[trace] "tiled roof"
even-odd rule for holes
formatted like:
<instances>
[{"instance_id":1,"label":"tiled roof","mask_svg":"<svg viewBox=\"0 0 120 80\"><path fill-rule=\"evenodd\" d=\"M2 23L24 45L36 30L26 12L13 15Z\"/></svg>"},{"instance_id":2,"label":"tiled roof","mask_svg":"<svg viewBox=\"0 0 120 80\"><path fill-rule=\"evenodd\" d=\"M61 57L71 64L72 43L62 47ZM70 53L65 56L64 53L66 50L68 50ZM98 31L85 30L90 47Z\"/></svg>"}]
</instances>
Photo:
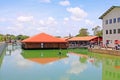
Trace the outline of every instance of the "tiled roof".
<instances>
[{"instance_id":1,"label":"tiled roof","mask_svg":"<svg viewBox=\"0 0 120 80\"><path fill-rule=\"evenodd\" d=\"M74 37L67 40L69 41L89 41L95 38L97 38L97 36L86 36L82 37Z\"/></svg>"},{"instance_id":2,"label":"tiled roof","mask_svg":"<svg viewBox=\"0 0 120 80\"><path fill-rule=\"evenodd\" d=\"M105 13L100 16L99 19L103 19L103 17L109 13L109 12L115 8L120 8L120 6L112 6L112 7L108 9Z\"/></svg>"},{"instance_id":3,"label":"tiled roof","mask_svg":"<svg viewBox=\"0 0 120 80\"><path fill-rule=\"evenodd\" d=\"M52 36L45 33L42 33L38 34L32 37L26 39L21 42L53 42L51 43L58 42L67 42L65 40L58 38Z\"/></svg>"}]
</instances>

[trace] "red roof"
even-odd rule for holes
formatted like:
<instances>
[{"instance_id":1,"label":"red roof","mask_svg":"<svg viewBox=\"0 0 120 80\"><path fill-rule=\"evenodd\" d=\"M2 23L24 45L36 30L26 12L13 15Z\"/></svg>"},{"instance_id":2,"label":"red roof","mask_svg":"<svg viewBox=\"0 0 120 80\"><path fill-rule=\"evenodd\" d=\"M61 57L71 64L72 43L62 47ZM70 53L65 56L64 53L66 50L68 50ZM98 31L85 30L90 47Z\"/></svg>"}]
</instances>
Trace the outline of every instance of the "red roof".
<instances>
[{"instance_id":1,"label":"red roof","mask_svg":"<svg viewBox=\"0 0 120 80\"><path fill-rule=\"evenodd\" d=\"M74 37L67 40L69 41L89 41L93 39L97 38L97 36L86 36L82 37Z\"/></svg>"},{"instance_id":2,"label":"red roof","mask_svg":"<svg viewBox=\"0 0 120 80\"><path fill-rule=\"evenodd\" d=\"M32 37L26 39L21 42L67 42L65 40L58 38L52 36L45 33L41 33L39 34L38 34Z\"/></svg>"}]
</instances>

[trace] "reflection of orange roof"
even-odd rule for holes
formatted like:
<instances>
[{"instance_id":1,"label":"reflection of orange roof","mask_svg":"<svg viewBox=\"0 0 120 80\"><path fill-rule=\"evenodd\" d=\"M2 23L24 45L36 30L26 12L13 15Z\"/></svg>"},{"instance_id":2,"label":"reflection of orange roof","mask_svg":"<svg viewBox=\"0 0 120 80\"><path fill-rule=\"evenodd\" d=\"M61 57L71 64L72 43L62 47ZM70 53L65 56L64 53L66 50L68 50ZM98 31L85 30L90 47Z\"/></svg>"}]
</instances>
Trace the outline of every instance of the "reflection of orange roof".
<instances>
[{"instance_id":1,"label":"reflection of orange roof","mask_svg":"<svg viewBox=\"0 0 120 80\"><path fill-rule=\"evenodd\" d=\"M34 62L40 63L41 64L45 64L56 61L61 59L63 58L30 58L29 60L33 61Z\"/></svg>"},{"instance_id":2,"label":"reflection of orange roof","mask_svg":"<svg viewBox=\"0 0 120 80\"><path fill-rule=\"evenodd\" d=\"M120 69L120 66L115 66L116 69Z\"/></svg>"},{"instance_id":3,"label":"reflection of orange roof","mask_svg":"<svg viewBox=\"0 0 120 80\"><path fill-rule=\"evenodd\" d=\"M97 38L97 36L86 36L82 37L74 37L67 40L69 41L89 41L95 38Z\"/></svg>"},{"instance_id":4,"label":"reflection of orange roof","mask_svg":"<svg viewBox=\"0 0 120 80\"><path fill-rule=\"evenodd\" d=\"M40 34L34 36L26 39L21 42L67 42L65 40L58 38L52 36L44 33L40 33Z\"/></svg>"}]
</instances>

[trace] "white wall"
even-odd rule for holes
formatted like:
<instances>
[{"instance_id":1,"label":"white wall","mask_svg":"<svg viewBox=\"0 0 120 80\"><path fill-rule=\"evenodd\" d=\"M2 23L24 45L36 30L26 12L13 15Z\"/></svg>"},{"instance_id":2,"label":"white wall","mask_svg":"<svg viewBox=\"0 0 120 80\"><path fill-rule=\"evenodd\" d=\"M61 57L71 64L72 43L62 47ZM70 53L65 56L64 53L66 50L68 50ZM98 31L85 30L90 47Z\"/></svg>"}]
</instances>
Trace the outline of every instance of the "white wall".
<instances>
[{"instance_id":1,"label":"white wall","mask_svg":"<svg viewBox=\"0 0 120 80\"><path fill-rule=\"evenodd\" d=\"M106 15L103 17L102 26L103 24L103 44L106 44L106 40L111 40L109 46L110 47L114 47L115 46L114 41L116 40L120 40L120 34L118 34L117 29L120 28L120 21L118 24L117 19L119 16L120 18L120 8L113 8L115 9L111 9L113 10L111 11ZM109 19L112 19L112 24L109 24ZM116 34L113 34L113 29L116 29ZM113 19L116 18L116 23L113 23ZM109 30L111 29L112 30L112 34L109 34ZM108 20L108 24L105 24L106 20ZM108 30L108 34L106 34L106 30Z\"/></svg>"}]
</instances>

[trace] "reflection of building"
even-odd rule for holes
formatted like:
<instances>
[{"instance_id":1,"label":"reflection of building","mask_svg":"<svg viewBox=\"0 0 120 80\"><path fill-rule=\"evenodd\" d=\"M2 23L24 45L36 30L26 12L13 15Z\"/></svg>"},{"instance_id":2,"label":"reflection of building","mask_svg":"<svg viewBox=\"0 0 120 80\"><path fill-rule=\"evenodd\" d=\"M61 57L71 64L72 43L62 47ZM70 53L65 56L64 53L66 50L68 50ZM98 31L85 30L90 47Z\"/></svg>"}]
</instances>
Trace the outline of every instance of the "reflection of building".
<instances>
[{"instance_id":1,"label":"reflection of building","mask_svg":"<svg viewBox=\"0 0 120 80\"><path fill-rule=\"evenodd\" d=\"M42 49L55 48L67 48L68 46L67 45L67 41L64 40L59 38L54 37L50 35L44 33L40 33L40 34L34 36L26 39L22 41L22 48L27 49L35 49L39 48Z\"/></svg>"},{"instance_id":2,"label":"reflection of building","mask_svg":"<svg viewBox=\"0 0 120 80\"><path fill-rule=\"evenodd\" d=\"M42 64L46 64L57 61L63 58L59 58L57 57L55 58L32 58L28 59L32 61L35 62Z\"/></svg>"},{"instance_id":3,"label":"reflection of building","mask_svg":"<svg viewBox=\"0 0 120 80\"><path fill-rule=\"evenodd\" d=\"M70 48L75 47L80 47L89 45L89 43L97 44L101 42L102 41L102 37L92 36L86 36L82 37L75 37L68 39L69 45Z\"/></svg>"},{"instance_id":4,"label":"reflection of building","mask_svg":"<svg viewBox=\"0 0 120 80\"><path fill-rule=\"evenodd\" d=\"M101 16L100 17L99 19L102 19L103 31L103 44L108 45L110 47L114 47L116 43L120 43L120 36L119 38L120 32L120 6L113 6L109 9Z\"/></svg>"},{"instance_id":5,"label":"reflection of building","mask_svg":"<svg viewBox=\"0 0 120 80\"><path fill-rule=\"evenodd\" d=\"M14 45L10 44L6 47L6 51L5 55L10 56L13 50L13 46Z\"/></svg>"},{"instance_id":6,"label":"reflection of building","mask_svg":"<svg viewBox=\"0 0 120 80\"><path fill-rule=\"evenodd\" d=\"M112 59L105 59L103 62L102 75L102 80L120 80L120 59L114 59L116 58Z\"/></svg>"}]
</instances>

